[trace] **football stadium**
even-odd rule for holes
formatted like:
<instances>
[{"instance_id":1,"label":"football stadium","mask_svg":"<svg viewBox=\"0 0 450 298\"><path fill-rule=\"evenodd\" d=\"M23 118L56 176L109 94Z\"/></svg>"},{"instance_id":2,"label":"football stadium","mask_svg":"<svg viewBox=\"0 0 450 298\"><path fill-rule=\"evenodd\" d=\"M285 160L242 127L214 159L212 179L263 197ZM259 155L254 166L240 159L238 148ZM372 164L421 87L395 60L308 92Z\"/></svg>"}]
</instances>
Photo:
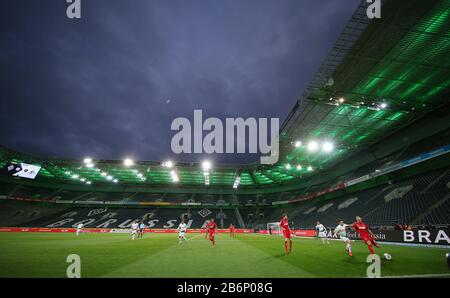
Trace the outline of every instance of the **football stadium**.
<instances>
[{"instance_id":1,"label":"football stadium","mask_svg":"<svg viewBox=\"0 0 450 298\"><path fill-rule=\"evenodd\" d=\"M280 121L276 162L217 162L214 154L202 155L201 159L181 160L167 148L169 159L145 160L121 156L115 158L87 152L82 158L54 157L65 155L27 151L3 143L0 150L0 277L64 277L249 278L449 277L450 227L450 0L381 0L381 18L368 18L368 2L364 0L354 6L336 40L329 40L331 46L298 98L293 100L286 117ZM58 143L56 147L71 147L73 143ZM159 146L157 139L150 146Z\"/></svg>"}]
</instances>

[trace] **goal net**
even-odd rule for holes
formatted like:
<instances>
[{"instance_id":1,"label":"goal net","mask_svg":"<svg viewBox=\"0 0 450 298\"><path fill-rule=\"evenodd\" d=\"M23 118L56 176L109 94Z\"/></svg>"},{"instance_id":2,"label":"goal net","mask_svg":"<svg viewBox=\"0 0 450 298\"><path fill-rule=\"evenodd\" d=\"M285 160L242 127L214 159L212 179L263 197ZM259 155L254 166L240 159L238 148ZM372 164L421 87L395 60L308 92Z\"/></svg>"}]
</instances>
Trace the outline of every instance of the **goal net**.
<instances>
[{"instance_id":1,"label":"goal net","mask_svg":"<svg viewBox=\"0 0 450 298\"><path fill-rule=\"evenodd\" d=\"M273 222L271 223L267 223L267 229L269 233L269 234L282 236L282 234L280 224L279 222Z\"/></svg>"}]
</instances>

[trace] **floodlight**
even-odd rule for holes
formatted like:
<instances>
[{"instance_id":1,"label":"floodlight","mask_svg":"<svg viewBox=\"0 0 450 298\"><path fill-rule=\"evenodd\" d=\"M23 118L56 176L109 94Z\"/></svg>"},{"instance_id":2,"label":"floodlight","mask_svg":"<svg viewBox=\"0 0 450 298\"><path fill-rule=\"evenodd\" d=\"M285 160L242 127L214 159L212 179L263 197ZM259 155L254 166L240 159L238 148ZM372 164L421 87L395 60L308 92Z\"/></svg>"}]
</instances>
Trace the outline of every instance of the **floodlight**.
<instances>
[{"instance_id":1,"label":"floodlight","mask_svg":"<svg viewBox=\"0 0 450 298\"><path fill-rule=\"evenodd\" d=\"M328 153L334 150L334 144L331 142L327 141L323 143L322 146L323 151Z\"/></svg>"},{"instance_id":2,"label":"floodlight","mask_svg":"<svg viewBox=\"0 0 450 298\"><path fill-rule=\"evenodd\" d=\"M209 161L205 161L202 163L202 167L204 171L207 171L211 169L211 163Z\"/></svg>"},{"instance_id":3,"label":"floodlight","mask_svg":"<svg viewBox=\"0 0 450 298\"><path fill-rule=\"evenodd\" d=\"M163 161L162 166L168 168L172 168L173 166L173 162L170 160L164 162Z\"/></svg>"},{"instance_id":4,"label":"floodlight","mask_svg":"<svg viewBox=\"0 0 450 298\"><path fill-rule=\"evenodd\" d=\"M125 159L124 160L124 165L126 166L130 166L134 165L134 160L130 159L132 158L127 158Z\"/></svg>"},{"instance_id":5,"label":"floodlight","mask_svg":"<svg viewBox=\"0 0 450 298\"><path fill-rule=\"evenodd\" d=\"M317 142L315 141L310 141L308 144L308 149L311 153L312 152L317 150L319 146Z\"/></svg>"},{"instance_id":6,"label":"floodlight","mask_svg":"<svg viewBox=\"0 0 450 298\"><path fill-rule=\"evenodd\" d=\"M235 189L239 186L240 182L240 176L239 176L237 177L236 177L234 182L233 185L233 189Z\"/></svg>"}]
</instances>

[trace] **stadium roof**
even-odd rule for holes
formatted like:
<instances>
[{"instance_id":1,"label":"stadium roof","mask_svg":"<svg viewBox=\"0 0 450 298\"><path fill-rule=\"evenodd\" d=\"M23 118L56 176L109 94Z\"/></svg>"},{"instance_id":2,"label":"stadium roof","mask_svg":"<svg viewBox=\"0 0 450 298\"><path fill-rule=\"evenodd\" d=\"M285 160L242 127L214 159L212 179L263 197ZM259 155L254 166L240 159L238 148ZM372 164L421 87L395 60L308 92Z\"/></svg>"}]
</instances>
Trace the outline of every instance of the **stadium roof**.
<instances>
[{"instance_id":1,"label":"stadium roof","mask_svg":"<svg viewBox=\"0 0 450 298\"><path fill-rule=\"evenodd\" d=\"M362 1L312 80L282 125L280 140L280 161L274 165L213 165L210 171L205 172L199 163L176 163L170 168L159 162L136 161L133 166L125 166L120 160L93 160L90 166L82 160L72 160L56 158L41 158L4 149L0 150L0 162L3 167L7 161L20 161L39 164L43 167L37 181L54 181L60 183L137 185L150 187L159 186L205 186L230 188L239 181L239 188L272 187L294 182L300 189L304 180L324 173L333 166L346 160L421 118L449 101L450 71L450 1L392 0L383 2L381 19L370 20L366 15L367 2ZM319 148L325 141L336 147L330 152L325 152ZM307 148L311 141L317 142L319 149L313 152Z\"/></svg>"}]
</instances>

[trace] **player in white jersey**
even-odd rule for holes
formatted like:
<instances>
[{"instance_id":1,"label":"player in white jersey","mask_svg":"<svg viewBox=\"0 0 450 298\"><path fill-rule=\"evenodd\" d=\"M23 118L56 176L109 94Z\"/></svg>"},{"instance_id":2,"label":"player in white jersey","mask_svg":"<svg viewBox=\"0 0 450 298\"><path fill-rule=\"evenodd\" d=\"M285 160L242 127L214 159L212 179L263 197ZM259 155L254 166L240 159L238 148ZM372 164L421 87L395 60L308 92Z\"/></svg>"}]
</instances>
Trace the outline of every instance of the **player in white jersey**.
<instances>
[{"instance_id":1,"label":"player in white jersey","mask_svg":"<svg viewBox=\"0 0 450 298\"><path fill-rule=\"evenodd\" d=\"M346 250L349 256L352 256L352 249L351 242L352 242L347 236L347 232L346 230L349 225L346 224L342 221L344 220L338 220L338 226L335 228L334 232L337 237L338 235L340 239L346 243Z\"/></svg>"},{"instance_id":2,"label":"player in white jersey","mask_svg":"<svg viewBox=\"0 0 450 298\"><path fill-rule=\"evenodd\" d=\"M81 223L80 223L77 225L76 236L80 235L78 234L82 232L81 231L84 225Z\"/></svg>"},{"instance_id":3,"label":"player in white jersey","mask_svg":"<svg viewBox=\"0 0 450 298\"><path fill-rule=\"evenodd\" d=\"M185 234L187 230L187 226L185 222L182 220L177 229L177 232L180 234L178 235L179 241L179 245L182 241L186 241L186 239Z\"/></svg>"},{"instance_id":4,"label":"player in white jersey","mask_svg":"<svg viewBox=\"0 0 450 298\"><path fill-rule=\"evenodd\" d=\"M132 241L133 240L135 240L136 236L139 226L138 222L133 222L131 226Z\"/></svg>"},{"instance_id":5,"label":"player in white jersey","mask_svg":"<svg viewBox=\"0 0 450 298\"><path fill-rule=\"evenodd\" d=\"M327 230L325 226L318 221L316 223L316 229L318 238L320 238L322 239L322 243L325 244L325 243L329 244L329 241L327 237Z\"/></svg>"}]
</instances>

